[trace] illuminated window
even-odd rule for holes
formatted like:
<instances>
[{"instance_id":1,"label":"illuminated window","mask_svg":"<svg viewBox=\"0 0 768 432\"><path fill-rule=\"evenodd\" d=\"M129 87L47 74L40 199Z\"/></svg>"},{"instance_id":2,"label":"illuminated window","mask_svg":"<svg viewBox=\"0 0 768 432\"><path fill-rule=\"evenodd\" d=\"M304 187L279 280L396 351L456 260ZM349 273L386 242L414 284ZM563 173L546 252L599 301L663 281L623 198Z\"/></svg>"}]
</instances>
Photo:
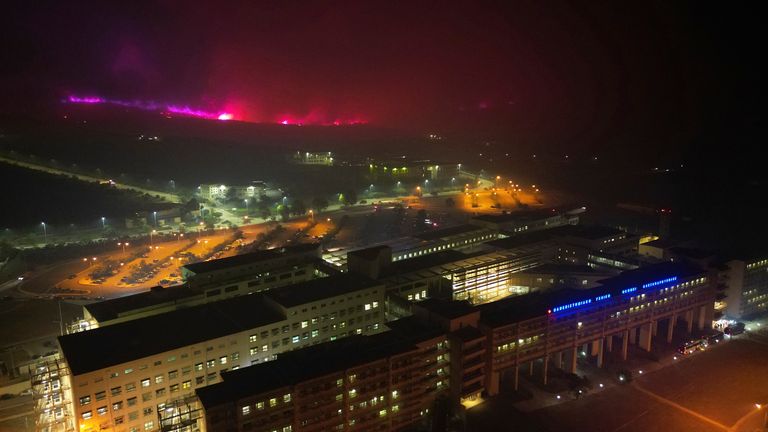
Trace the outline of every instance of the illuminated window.
<instances>
[{"instance_id":1,"label":"illuminated window","mask_svg":"<svg viewBox=\"0 0 768 432\"><path fill-rule=\"evenodd\" d=\"M246 405L241 408L241 411L243 415L249 415L251 411L251 410L250 406Z\"/></svg>"},{"instance_id":2,"label":"illuminated window","mask_svg":"<svg viewBox=\"0 0 768 432\"><path fill-rule=\"evenodd\" d=\"M277 399L275 398L271 398L269 401L269 406L271 407L275 407L277 404Z\"/></svg>"},{"instance_id":3,"label":"illuminated window","mask_svg":"<svg viewBox=\"0 0 768 432\"><path fill-rule=\"evenodd\" d=\"M82 413L82 418L88 420L86 419L90 419L92 417L92 413L91 411L87 411Z\"/></svg>"}]
</instances>

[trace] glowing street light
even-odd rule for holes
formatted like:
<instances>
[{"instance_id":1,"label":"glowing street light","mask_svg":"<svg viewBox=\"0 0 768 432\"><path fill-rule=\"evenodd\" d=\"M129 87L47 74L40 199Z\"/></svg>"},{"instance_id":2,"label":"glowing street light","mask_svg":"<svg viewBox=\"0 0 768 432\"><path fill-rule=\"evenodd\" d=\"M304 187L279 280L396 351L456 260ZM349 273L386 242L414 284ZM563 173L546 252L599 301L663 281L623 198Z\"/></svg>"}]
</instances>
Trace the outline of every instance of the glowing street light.
<instances>
[{"instance_id":1,"label":"glowing street light","mask_svg":"<svg viewBox=\"0 0 768 432\"><path fill-rule=\"evenodd\" d=\"M126 246L129 246L129 243L127 242L118 242L117 244L119 247L122 246L122 250L123 254L125 254L125 250Z\"/></svg>"},{"instance_id":2,"label":"glowing street light","mask_svg":"<svg viewBox=\"0 0 768 432\"><path fill-rule=\"evenodd\" d=\"M157 211L153 211L154 221L155 226L157 226Z\"/></svg>"},{"instance_id":3,"label":"glowing street light","mask_svg":"<svg viewBox=\"0 0 768 432\"><path fill-rule=\"evenodd\" d=\"M102 226L102 228L105 229L105 218L103 215L101 218Z\"/></svg>"},{"instance_id":4,"label":"glowing street light","mask_svg":"<svg viewBox=\"0 0 768 432\"><path fill-rule=\"evenodd\" d=\"M157 231L153 229L150 233L150 248L153 244L153 236Z\"/></svg>"},{"instance_id":5,"label":"glowing street light","mask_svg":"<svg viewBox=\"0 0 768 432\"><path fill-rule=\"evenodd\" d=\"M44 243L47 244L47 231L46 224L45 222L41 222L42 227L44 232Z\"/></svg>"}]
</instances>

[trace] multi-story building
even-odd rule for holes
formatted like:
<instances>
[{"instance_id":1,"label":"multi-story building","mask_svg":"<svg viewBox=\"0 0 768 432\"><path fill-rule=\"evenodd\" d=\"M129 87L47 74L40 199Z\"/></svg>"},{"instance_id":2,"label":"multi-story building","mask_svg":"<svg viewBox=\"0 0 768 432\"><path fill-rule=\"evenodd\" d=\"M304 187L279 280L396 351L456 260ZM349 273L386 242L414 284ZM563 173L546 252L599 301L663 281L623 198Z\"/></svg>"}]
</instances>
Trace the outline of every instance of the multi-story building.
<instances>
[{"instance_id":1,"label":"multi-story building","mask_svg":"<svg viewBox=\"0 0 768 432\"><path fill-rule=\"evenodd\" d=\"M204 422L199 422L202 431L312 431L347 430L351 431L398 430L423 420L431 410L436 396L448 390L450 381L448 340L443 330L433 326L424 326L411 319L390 331L374 336L354 337L281 355L274 362L225 373L221 383L196 391L204 412Z\"/></svg>"},{"instance_id":2,"label":"multi-story building","mask_svg":"<svg viewBox=\"0 0 768 432\"><path fill-rule=\"evenodd\" d=\"M261 286L275 286L286 285L313 277L317 266L321 258L321 246L317 243L309 243L267 250L261 250L251 253L214 260L200 262L183 266L181 270L181 275L186 284L194 290L204 291L207 297L236 292L243 293L262 290Z\"/></svg>"},{"instance_id":3,"label":"multi-story building","mask_svg":"<svg viewBox=\"0 0 768 432\"><path fill-rule=\"evenodd\" d=\"M545 385L549 366L573 372L580 349L602 367L604 351L613 349L614 339L620 338L622 358L627 360L628 344L635 344L648 351L660 322L668 323L665 337L670 340L678 319L686 321L689 333L695 322L701 329L711 322L713 290L704 270L679 263L666 263L618 275L595 289L554 291L512 298L481 306L472 306L466 302L432 299L415 303L413 316L388 323L390 331L377 335L343 340L280 355L276 361L225 373L221 382L197 391L196 409L204 411L196 424L200 430L231 431L278 431L371 430L394 431L416 426L428 414L433 425L439 425L448 413L444 410L458 403L468 404L483 394L498 394L500 374L514 371L516 386L519 365L541 363ZM438 404L440 394L448 397L448 404Z\"/></svg>"},{"instance_id":4,"label":"multi-story building","mask_svg":"<svg viewBox=\"0 0 768 432\"><path fill-rule=\"evenodd\" d=\"M84 320L77 325L82 328L92 328L121 322L209 302L298 283L327 275L320 270L326 266L320 259L320 244L302 244L299 245L255 252L222 259L191 264L182 267L181 274L185 280L184 284L167 288L155 287L143 292L83 306Z\"/></svg>"},{"instance_id":5,"label":"multi-story building","mask_svg":"<svg viewBox=\"0 0 768 432\"><path fill-rule=\"evenodd\" d=\"M576 225L580 219L578 215L587 210L583 207L576 208L543 210L535 210L507 213L482 215L474 217L470 220L471 224L485 227L496 230L506 235L514 235L568 225Z\"/></svg>"},{"instance_id":6,"label":"multi-story building","mask_svg":"<svg viewBox=\"0 0 768 432\"><path fill-rule=\"evenodd\" d=\"M726 269L724 273L725 292L727 305L725 311L727 317L731 319L747 318L768 312L768 259L764 258L747 259L731 260L726 263Z\"/></svg>"},{"instance_id":7,"label":"multi-story building","mask_svg":"<svg viewBox=\"0 0 768 432\"><path fill-rule=\"evenodd\" d=\"M334 158L331 152L305 152L297 151L291 155L290 160L291 163L303 165L309 165L332 166L334 165Z\"/></svg>"},{"instance_id":8,"label":"multi-story building","mask_svg":"<svg viewBox=\"0 0 768 432\"><path fill-rule=\"evenodd\" d=\"M471 225L460 225L458 226L429 231L412 236L395 239L381 244L371 245L363 249L381 246L389 246L392 251L392 261L399 261L423 256L447 250L467 250L499 237L498 231L488 228ZM323 255L323 259L330 264L342 269L346 268L348 255L360 249L342 249L329 252Z\"/></svg>"},{"instance_id":9,"label":"multi-story building","mask_svg":"<svg viewBox=\"0 0 768 432\"><path fill-rule=\"evenodd\" d=\"M257 198L265 193L267 188L266 184L261 181L254 181L249 185L235 185L213 184L204 184L200 185L198 190L201 197L207 200L220 199L224 199L230 197L240 199L250 199Z\"/></svg>"},{"instance_id":10,"label":"multi-story building","mask_svg":"<svg viewBox=\"0 0 768 432\"><path fill-rule=\"evenodd\" d=\"M380 283L354 275L339 275L309 281L268 291L211 302L63 336L59 340L62 354L71 372L68 398L72 401L73 413L79 431L110 429L116 431L133 432L158 430L161 415L167 407L177 407L197 389L219 381L221 372L273 360L278 353L306 346L334 340L350 335L375 334L384 329L384 287Z\"/></svg>"},{"instance_id":11,"label":"multi-story building","mask_svg":"<svg viewBox=\"0 0 768 432\"><path fill-rule=\"evenodd\" d=\"M550 364L571 372L575 371L578 349L595 357L598 367L602 367L604 352L612 350L615 340L621 343L621 356L626 361L628 345L635 344L650 352L652 337L657 333L660 322L666 329L666 338L670 343L677 320L685 320L689 333L695 321L701 330L712 323L715 288L707 270L681 263L663 263L625 272L604 282L597 288L586 290L560 290L514 297L483 306L480 328L488 337L486 388L489 395L498 394L500 374L512 371L516 388L520 366L528 364L532 371L535 363L542 364L545 385L547 378L547 369Z\"/></svg>"}]
</instances>

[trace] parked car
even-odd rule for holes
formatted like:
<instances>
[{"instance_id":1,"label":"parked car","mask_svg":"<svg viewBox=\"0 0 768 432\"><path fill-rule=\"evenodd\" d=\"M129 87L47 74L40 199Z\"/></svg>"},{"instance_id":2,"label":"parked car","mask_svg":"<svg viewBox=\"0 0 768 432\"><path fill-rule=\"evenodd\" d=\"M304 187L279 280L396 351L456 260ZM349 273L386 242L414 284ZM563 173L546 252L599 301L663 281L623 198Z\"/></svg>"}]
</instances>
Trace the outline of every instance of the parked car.
<instances>
[{"instance_id":1,"label":"parked car","mask_svg":"<svg viewBox=\"0 0 768 432\"><path fill-rule=\"evenodd\" d=\"M724 337L724 333L722 332L717 332L713 334L708 336L707 337L706 339L708 344L711 345L718 343L722 341Z\"/></svg>"},{"instance_id":2,"label":"parked car","mask_svg":"<svg viewBox=\"0 0 768 432\"><path fill-rule=\"evenodd\" d=\"M745 329L745 324L741 322L738 322L725 328L723 332L727 335L732 336L744 333Z\"/></svg>"}]
</instances>

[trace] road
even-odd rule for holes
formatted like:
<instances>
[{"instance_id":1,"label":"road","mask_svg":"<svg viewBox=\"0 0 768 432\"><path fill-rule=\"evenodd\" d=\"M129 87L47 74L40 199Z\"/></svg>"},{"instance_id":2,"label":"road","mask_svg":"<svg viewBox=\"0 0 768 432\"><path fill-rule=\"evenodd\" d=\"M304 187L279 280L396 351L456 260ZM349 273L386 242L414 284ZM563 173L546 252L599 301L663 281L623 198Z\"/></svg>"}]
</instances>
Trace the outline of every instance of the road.
<instances>
[{"instance_id":1,"label":"road","mask_svg":"<svg viewBox=\"0 0 768 432\"><path fill-rule=\"evenodd\" d=\"M502 430L535 431L555 431L566 430L575 432L612 431L617 432L650 431L751 432L759 429L768 401L768 335L764 339L740 337L709 350L673 363L656 371L638 375L630 385L616 385L575 400L557 404L526 414L518 412L509 400L502 397L491 398L468 412L468 430L479 431ZM520 417L519 427L511 428L505 427L514 416ZM756 403L762 404L758 410Z\"/></svg>"},{"instance_id":2,"label":"road","mask_svg":"<svg viewBox=\"0 0 768 432\"><path fill-rule=\"evenodd\" d=\"M79 180L90 182L102 182L111 180L111 179L85 175L32 163L20 161L0 156L0 161L12 165L56 175L64 175L69 177L73 177ZM113 186L119 189L132 190L144 194L148 194L153 196L157 196L166 201L174 203L181 203L182 199L177 195L168 193L115 182Z\"/></svg>"}]
</instances>

